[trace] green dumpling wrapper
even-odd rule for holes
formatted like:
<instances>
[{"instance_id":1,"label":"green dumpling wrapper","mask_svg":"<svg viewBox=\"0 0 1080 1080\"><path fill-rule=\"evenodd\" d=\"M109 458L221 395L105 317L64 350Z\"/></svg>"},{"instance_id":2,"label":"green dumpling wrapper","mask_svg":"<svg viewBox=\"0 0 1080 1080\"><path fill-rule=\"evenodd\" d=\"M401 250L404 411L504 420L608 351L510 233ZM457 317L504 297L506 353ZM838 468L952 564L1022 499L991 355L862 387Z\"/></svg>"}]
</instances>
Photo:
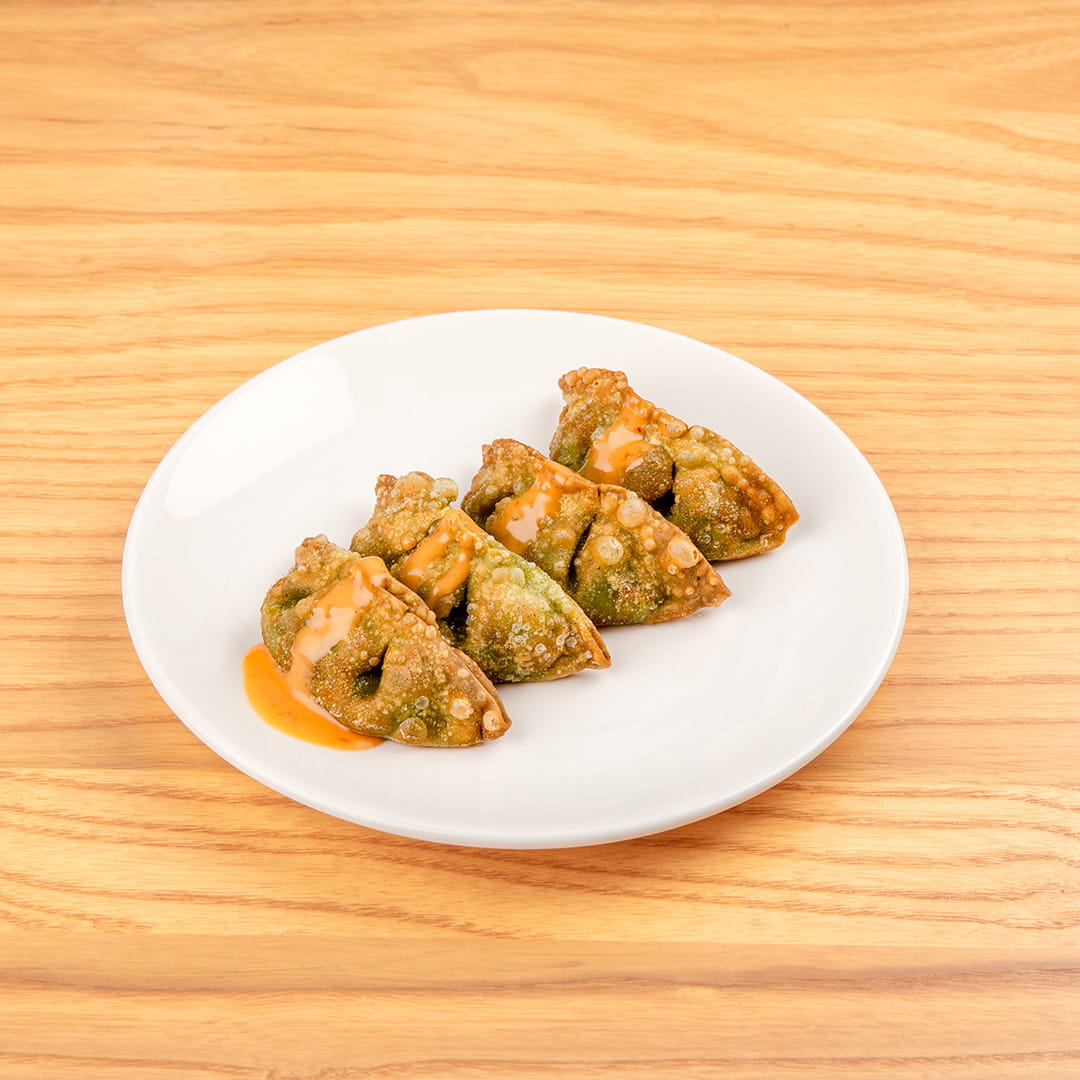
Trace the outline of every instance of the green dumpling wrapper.
<instances>
[{"instance_id":1,"label":"green dumpling wrapper","mask_svg":"<svg viewBox=\"0 0 1080 1080\"><path fill-rule=\"evenodd\" d=\"M550 576L488 535L461 510L450 506L458 491L453 481L414 471L400 478L381 476L376 487L376 505L370 521L353 537L352 549L361 554L378 551L395 577L422 598L434 612L445 638L474 660L496 682L525 682L563 678L585 669L610 667L610 658L601 637L582 610Z\"/></svg>"},{"instance_id":2,"label":"green dumpling wrapper","mask_svg":"<svg viewBox=\"0 0 1080 1080\"><path fill-rule=\"evenodd\" d=\"M633 392L621 371L581 368L564 375L559 381L565 402L550 448L551 458L595 482L617 484L635 491L687 534L709 561L740 559L764 552L782 545L789 527L799 519L793 503L777 483L728 440L702 426L690 426Z\"/></svg>"},{"instance_id":3,"label":"green dumpling wrapper","mask_svg":"<svg viewBox=\"0 0 1080 1080\"><path fill-rule=\"evenodd\" d=\"M441 637L433 614L418 597L394 579L378 557L365 558L331 544L324 535L307 539L297 548L294 568L270 588L261 608L263 642L299 700L309 699L341 724L360 733L413 745L447 747L472 745L501 736L511 724L493 687L477 665Z\"/></svg>"},{"instance_id":4,"label":"green dumpling wrapper","mask_svg":"<svg viewBox=\"0 0 1080 1080\"><path fill-rule=\"evenodd\" d=\"M501 439L484 448L484 461L461 505L474 520L506 546L541 567L572 596L596 625L623 625L661 622L685 616L705 606L717 606L730 594L721 579L681 529L668 522L635 493L614 485L597 485L516 440Z\"/></svg>"}]
</instances>

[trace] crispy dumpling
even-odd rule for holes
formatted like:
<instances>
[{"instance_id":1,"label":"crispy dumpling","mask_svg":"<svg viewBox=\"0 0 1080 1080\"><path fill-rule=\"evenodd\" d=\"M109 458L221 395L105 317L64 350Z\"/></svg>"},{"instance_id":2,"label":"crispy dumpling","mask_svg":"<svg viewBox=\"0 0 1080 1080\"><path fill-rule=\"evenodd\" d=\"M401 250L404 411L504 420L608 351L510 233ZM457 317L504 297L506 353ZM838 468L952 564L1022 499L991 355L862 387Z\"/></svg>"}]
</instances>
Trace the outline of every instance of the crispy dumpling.
<instances>
[{"instance_id":1,"label":"crispy dumpling","mask_svg":"<svg viewBox=\"0 0 1080 1080\"><path fill-rule=\"evenodd\" d=\"M770 550L783 543L788 528L799 519L795 507L780 487L732 443L705 427L689 426L632 391L623 372L582 367L563 376L559 382L565 403L549 450L552 458L595 482L621 485L638 493L688 535L709 561L738 559Z\"/></svg>"},{"instance_id":2,"label":"crispy dumpling","mask_svg":"<svg viewBox=\"0 0 1080 1080\"><path fill-rule=\"evenodd\" d=\"M433 614L419 598L390 575L381 559L356 555L319 536L305 540L296 551L296 566L270 588L261 608L263 642L300 700L309 700L345 726L362 733L414 745L447 747L471 745L501 736L511 724L492 685L476 664L441 637Z\"/></svg>"},{"instance_id":3,"label":"crispy dumpling","mask_svg":"<svg viewBox=\"0 0 1080 1080\"><path fill-rule=\"evenodd\" d=\"M572 596L596 625L655 623L687 615L705 606L717 606L730 594L721 579L683 532L666 520L635 493L614 485L597 485L521 443L502 438L485 447L483 463L462 503L463 510L508 548L540 566Z\"/></svg>"},{"instance_id":4,"label":"crispy dumpling","mask_svg":"<svg viewBox=\"0 0 1080 1080\"><path fill-rule=\"evenodd\" d=\"M603 641L580 607L543 570L505 548L460 510L449 505L458 495L455 482L414 471L400 478L380 476L376 488L376 505L370 521L353 536L352 549L362 555L377 554L385 560L392 574L422 598L434 612L445 637L479 664L488 676L499 682L550 680L572 675L586 668L607 668L611 661Z\"/></svg>"}]
</instances>

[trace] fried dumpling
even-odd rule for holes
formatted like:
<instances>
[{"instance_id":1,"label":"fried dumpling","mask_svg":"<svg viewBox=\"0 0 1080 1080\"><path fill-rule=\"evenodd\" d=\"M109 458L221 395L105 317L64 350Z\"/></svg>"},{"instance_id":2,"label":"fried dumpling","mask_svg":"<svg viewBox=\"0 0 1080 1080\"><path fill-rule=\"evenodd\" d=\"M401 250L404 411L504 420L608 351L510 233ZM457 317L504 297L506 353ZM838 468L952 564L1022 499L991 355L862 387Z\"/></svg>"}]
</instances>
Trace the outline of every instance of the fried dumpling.
<instances>
[{"instance_id":1,"label":"fried dumpling","mask_svg":"<svg viewBox=\"0 0 1080 1080\"><path fill-rule=\"evenodd\" d=\"M595 482L616 484L632 489L688 535L709 561L738 559L779 547L798 515L790 499L777 484L733 444L707 428L687 425L632 391L623 372L582 367L563 376L559 382L565 403L549 450L552 458Z\"/></svg>"},{"instance_id":2,"label":"fried dumpling","mask_svg":"<svg viewBox=\"0 0 1080 1080\"><path fill-rule=\"evenodd\" d=\"M462 503L463 510L505 546L541 567L568 592L596 625L655 623L687 615L704 606L718 606L729 594L727 587L686 535L626 488L605 484L597 485L521 443L502 438L485 447L483 463Z\"/></svg>"},{"instance_id":3,"label":"fried dumpling","mask_svg":"<svg viewBox=\"0 0 1080 1080\"><path fill-rule=\"evenodd\" d=\"M376 505L370 521L353 536L352 549L362 555L379 554L395 577L423 599L434 612L445 637L474 660L495 682L545 681L572 675L586 668L607 668L611 661L603 641L580 607L543 570L505 548L460 510L449 505L458 496L455 482L414 471L400 478L380 476L376 488Z\"/></svg>"},{"instance_id":4,"label":"fried dumpling","mask_svg":"<svg viewBox=\"0 0 1080 1080\"><path fill-rule=\"evenodd\" d=\"M360 556L331 544L324 535L305 540L296 551L295 567L269 589L261 609L263 641L297 697L320 708L345 726L362 733L414 745L447 747L471 745L502 735L511 724L489 680L473 661L447 643L438 631L434 615L418 597L391 576L380 558Z\"/></svg>"}]
</instances>

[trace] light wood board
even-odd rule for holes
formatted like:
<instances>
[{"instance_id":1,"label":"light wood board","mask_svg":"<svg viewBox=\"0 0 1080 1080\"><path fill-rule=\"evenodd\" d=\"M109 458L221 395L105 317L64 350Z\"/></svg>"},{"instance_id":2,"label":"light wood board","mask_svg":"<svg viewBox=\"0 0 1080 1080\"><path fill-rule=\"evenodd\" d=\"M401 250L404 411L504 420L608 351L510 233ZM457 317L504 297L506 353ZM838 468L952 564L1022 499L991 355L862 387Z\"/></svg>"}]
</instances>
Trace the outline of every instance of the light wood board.
<instances>
[{"instance_id":1,"label":"light wood board","mask_svg":"<svg viewBox=\"0 0 1080 1080\"><path fill-rule=\"evenodd\" d=\"M585 1079L1062 1078L1080 1075L1080 551L1076 492L1080 481L1080 6L1066 2L737 3L165 2L67 3L9 0L0 11L0 808L0 1077L60 1080L531 1080L556 1075ZM909 546L912 600L905 638L883 688L839 742L786 783L714 819L627 844L558 852L465 851L376 834L288 802L218 760L163 706L138 664L124 627L119 581L123 535L139 492L169 445L216 399L277 360L345 332L411 315L476 307L555 307L636 319L709 341L771 372L825 410L867 455L893 497Z\"/></svg>"}]
</instances>

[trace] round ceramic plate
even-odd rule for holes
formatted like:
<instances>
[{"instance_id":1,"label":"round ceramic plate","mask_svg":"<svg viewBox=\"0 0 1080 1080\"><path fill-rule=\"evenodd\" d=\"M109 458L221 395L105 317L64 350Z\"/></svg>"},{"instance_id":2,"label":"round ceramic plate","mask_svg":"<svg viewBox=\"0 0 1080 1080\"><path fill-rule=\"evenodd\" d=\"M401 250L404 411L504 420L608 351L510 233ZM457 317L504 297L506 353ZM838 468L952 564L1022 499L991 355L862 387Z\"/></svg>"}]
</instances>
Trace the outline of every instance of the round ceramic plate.
<instances>
[{"instance_id":1,"label":"round ceramic plate","mask_svg":"<svg viewBox=\"0 0 1080 1080\"><path fill-rule=\"evenodd\" d=\"M177 441L148 482L131 521L123 561L123 597L130 634L146 671L168 706L212 750L256 780L310 807L377 830L436 842L500 848L549 848L604 843L658 832L720 812L781 781L820 753L853 721L883 679L900 639L907 602L907 565L902 535L890 500L868 463L844 434L812 404L764 372L708 345L653 327L591 315L539 310L490 310L433 315L370 328L315 347L271 367L218 402ZM364 752L344 752L303 743L268 726L250 709L241 680L242 657L259 638L259 606L268 586L290 568L297 543L320 532L344 547L371 513L376 476L418 470L454 478L465 491L487 440L509 436L546 451L561 405L557 377L579 365L624 369L633 387L675 415L722 432L786 489L802 515L781 549L718 568L733 594L721 607L658 626L604 630L613 665L556 682L499 688L514 726L497 742L460 750L421 749L386 743Z\"/></svg>"}]
</instances>

